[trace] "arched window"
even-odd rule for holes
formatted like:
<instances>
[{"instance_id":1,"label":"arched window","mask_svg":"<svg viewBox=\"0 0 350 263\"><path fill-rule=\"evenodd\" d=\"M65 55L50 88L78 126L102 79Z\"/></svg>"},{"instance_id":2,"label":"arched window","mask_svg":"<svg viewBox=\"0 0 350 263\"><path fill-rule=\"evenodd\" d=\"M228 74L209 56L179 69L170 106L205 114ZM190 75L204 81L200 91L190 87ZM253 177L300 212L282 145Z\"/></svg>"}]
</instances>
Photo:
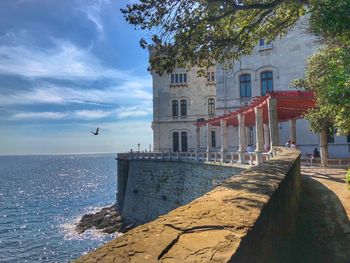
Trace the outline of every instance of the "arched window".
<instances>
[{"instance_id":1,"label":"arched window","mask_svg":"<svg viewBox=\"0 0 350 263\"><path fill-rule=\"evenodd\" d=\"M187 114L187 100L184 99L180 101L181 109L181 116L186 116Z\"/></svg>"},{"instance_id":2,"label":"arched window","mask_svg":"<svg viewBox=\"0 0 350 263\"><path fill-rule=\"evenodd\" d=\"M251 97L251 75L249 74L243 74L239 76L240 86L240 97L243 98L247 97Z\"/></svg>"},{"instance_id":3,"label":"arched window","mask_svg":"<svg viewBox=\"0 0 350 263\"><path fill-rule=\"evenodd\" d=\"M215 115L215 99L213 98L209 98L208 101L208 115L212 116Z\"/></svg>"},{"instance_id":4,"label":"arched window","mask_svg":"<svg viewBox=\"0 0 350 263\"><path fill-rule=\"evenodd\" d=\"M261 73L261 92L262 96L266 95L267 92L273 91L273 72L271 71L265 71Z\"/></svg>"},{"instance_id":5,"label":"arched window","mask_svg":"<svg viewBox=\"0 0 350 263\"><path fill-rule=\"evenodd\" d=\"M178 101L176 100L172 100L172 116L174 117L178 117Z\"/></svg>"},{"instance_id":6,"label":"arched window","mask_svg":"<svg viewBox=\"0 0 350 263\"><path fill-rule=\"evenodd\" d=\"M207 72L207 82L214 82L215 80L215 74L212 70L212 72Z\"/></svg>"}]
</instances>

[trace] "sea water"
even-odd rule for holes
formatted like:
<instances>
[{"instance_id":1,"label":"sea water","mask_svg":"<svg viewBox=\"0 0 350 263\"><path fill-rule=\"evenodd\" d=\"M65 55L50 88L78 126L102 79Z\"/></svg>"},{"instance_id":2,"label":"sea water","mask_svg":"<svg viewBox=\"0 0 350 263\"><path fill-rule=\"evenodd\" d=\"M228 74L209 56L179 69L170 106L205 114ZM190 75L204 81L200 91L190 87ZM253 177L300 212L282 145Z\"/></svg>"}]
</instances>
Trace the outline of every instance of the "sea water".
<instances>
[{"instance_id":1,"label":"sea water","mask_svg":"<svg viewBox=\"0 0 350 263\"><path fill-rule=\"evenodd\" d=\"M95 212L100 208L115 203L116 185L116 167L117 163L113 154L95 154L93 155L57 155L35 156L0 156L0 262L68 262L114 238L116 234L108 235L96 230L90 230L80 235L73 229L83 214L90 212Z\"/></svg>"}]
</instances>

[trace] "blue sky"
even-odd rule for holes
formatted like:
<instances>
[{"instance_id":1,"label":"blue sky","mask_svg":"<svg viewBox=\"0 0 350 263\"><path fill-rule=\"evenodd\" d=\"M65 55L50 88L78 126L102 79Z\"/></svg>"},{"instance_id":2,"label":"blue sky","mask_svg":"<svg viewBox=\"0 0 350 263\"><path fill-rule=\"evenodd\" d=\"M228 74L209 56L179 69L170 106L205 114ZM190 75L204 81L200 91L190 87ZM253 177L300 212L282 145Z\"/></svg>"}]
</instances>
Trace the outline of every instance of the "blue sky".
<instances>
[{"instance_id":1,"label":"blue sky","mask_svg":"<svg viewBox=\"0 0 350 263\"><path fill-rule=\"evenodd\" d=\"M137 148L137 143L141 142L141 148L145 150L152 141L151 121L152 117L152 96L151 77L147 70L148 53L139 47L138 41L144 33L136 30L126 23L119 10L132 0L61 0L57 1L31 0L0 0L0 154L41 154L107 152L118 152ZM89 133L100 126L100 136L94 136Z\"/></svg>"}]
</instances>

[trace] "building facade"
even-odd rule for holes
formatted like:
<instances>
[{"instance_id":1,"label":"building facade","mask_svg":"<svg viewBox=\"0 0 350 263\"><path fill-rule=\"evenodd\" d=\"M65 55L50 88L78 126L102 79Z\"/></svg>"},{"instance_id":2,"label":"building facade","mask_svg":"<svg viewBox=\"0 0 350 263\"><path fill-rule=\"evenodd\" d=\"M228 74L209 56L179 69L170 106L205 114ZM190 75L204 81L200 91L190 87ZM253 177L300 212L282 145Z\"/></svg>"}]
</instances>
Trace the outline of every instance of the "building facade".
<instances>
[{"instance_id":1,"label":"building facade","mask_svg":"<svg viewBox=\"0 0 350 263\"><path fill-rule=\"evenodd\" d=\"M319 40L313 35L308 32L308 21L304 18L284 37L267 44L262 38L250 56L243 56L239 61L235 61L231 69L225 69L219 64L213 69L209 71L206 77L198 77L196 67L188 72L178 69L171 74L160 76L153 73L154 119L152 126L154 137L154 151L190 151L196 148L194 123L199 119L207 119L214 116L219 116L231 112L243 105L247 105L253 97L265 95L268 91L276 91L291 90L293 80L304 77L306 61L321 45ZM314 148L318 148L320 140L318 134L311 133L307 120L299 119L296 123L296 144L303 154L312 153ZM329 135L329 156L334 157L348 157L350 153L350 137ZM238 129L230 125L227 130L228 142L228 151L238 151ZM213 151L220 150L220 127L212 127L210 134L211 147ZM286 142L290 137L289 123L279 123L279 142ZM255 127L246 127L246 144L255 145ZM200 132L200 150L207 150L207 134L204 130Z\"/></svg>"},{"instance_id":2,"label":"building facade","mask_svg":"<svg viewBox=\"0 0 350 263\"><path fill-rule=\"evenodd\" d=\"M167 151L182 152L193 151L195 148L195 127L193 124L200 119L206 119L215 116L215 107L216 87L215 68L208 71L208 76L200 77L197 74L198 69L194 68L189 71L182 69L177 69L171 74L165 74L161 76L157 74L152 74L153 80L153 120L152 125L154 140L154 151Z\"/></svg>"}]
</instances>

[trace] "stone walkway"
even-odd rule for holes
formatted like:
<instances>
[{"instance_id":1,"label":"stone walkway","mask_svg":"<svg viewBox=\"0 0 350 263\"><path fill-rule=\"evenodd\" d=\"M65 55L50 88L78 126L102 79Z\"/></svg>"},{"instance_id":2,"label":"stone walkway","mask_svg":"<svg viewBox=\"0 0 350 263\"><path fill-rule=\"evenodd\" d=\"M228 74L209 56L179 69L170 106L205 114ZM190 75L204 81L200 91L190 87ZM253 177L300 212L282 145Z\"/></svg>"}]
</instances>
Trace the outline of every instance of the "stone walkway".
<instances>
[{"instance_id":1,"label":"stone walkway","mask_svg":"<svg viewBox=\"0 0 350 263\"><path fill-rule=\"evenodd\" d=\"M345 210L348 218L350 221L350 189L347 185L345 181L345 177L346 171L345 169L325 168L314 167L302 166L302 174L316 180L321 183L335 194L336 194Z\"/></svg>"},{"instance_id":2,"label":"stone walkway","mask_svg":"<svg viewBox=\"0 0 350 263\"><path fill-rule=\"evenodd\" d=\"M302 166L301 194L300 207L297 222L297 232L295 237L291 240L292 248L291 254L285 262L302 263L314 262L323 263L350 263L350 191L347 186L344 179L346 170L342 169L327 169Z\"/></svg>"}]
</instances>

